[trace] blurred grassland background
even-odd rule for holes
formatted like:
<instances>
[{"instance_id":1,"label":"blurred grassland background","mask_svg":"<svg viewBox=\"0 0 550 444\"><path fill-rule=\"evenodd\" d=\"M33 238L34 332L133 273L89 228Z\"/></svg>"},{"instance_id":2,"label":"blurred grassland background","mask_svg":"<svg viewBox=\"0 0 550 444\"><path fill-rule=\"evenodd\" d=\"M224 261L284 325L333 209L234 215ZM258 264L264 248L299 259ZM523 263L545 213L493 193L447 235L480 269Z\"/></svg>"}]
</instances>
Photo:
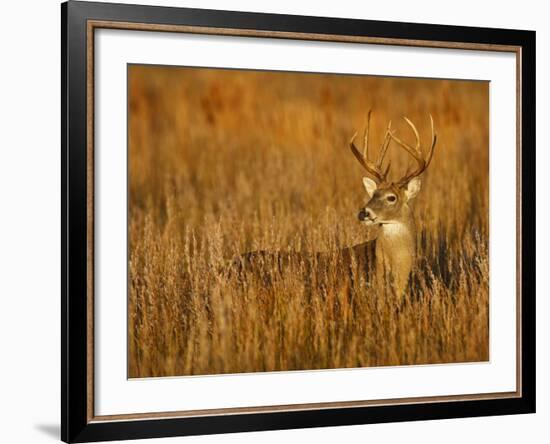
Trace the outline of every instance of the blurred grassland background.
<instances>
[{"instance_id":1,"label":"blurred grassland background","mask_svg":"<svg viewBox=\"0 0 550 444\"><path fill-rule=\"evenodd\" d=\"M134 65L129 67L129 377L141 377L483 361L489 359L489 274L488 251L489 86L488 82L373 77L367 76L164 67ZM368 108L373 108L370 141L377 149L390 118L400 138L414 142L414 136L401 118L404 114L415 123L426 145L430 137L428 112L433 115L438 138L433 162L422 178L422 190L413 203L417 229L417 268L413 277L414 286L401 307L391 303L384 292L367 287L359 275L344 285L337 277L322 286L308 285L299 273L276 275L270 285L252 277L243 286L219 272L226 262L241 254L252 250L330 252L368 240L372 235L357 220L357 211L367 200L361 181L363 172L347 146L353 133L364 128ZM393 144L389 151L395 176L403 173L410 159Z\"/></svg>"}]
</instances>

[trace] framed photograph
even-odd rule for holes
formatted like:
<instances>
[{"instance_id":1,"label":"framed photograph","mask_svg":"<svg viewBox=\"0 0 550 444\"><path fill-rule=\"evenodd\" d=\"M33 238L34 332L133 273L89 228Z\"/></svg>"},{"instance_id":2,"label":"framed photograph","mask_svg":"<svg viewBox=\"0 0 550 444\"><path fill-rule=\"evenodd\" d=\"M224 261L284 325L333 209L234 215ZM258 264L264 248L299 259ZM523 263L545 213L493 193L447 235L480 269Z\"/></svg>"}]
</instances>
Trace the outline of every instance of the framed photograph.
<instances>
[{"instance_id":1,"label":"framed photograph","mask_svg":"<svg viewBox=\"0 0 550 444\"><path fill-rule=\"evenodd\" d=\"M535 412L535 32L525 31L68 1L62 5L62 440L80 442L526 413Z\"/></svg>"}]
</instances>

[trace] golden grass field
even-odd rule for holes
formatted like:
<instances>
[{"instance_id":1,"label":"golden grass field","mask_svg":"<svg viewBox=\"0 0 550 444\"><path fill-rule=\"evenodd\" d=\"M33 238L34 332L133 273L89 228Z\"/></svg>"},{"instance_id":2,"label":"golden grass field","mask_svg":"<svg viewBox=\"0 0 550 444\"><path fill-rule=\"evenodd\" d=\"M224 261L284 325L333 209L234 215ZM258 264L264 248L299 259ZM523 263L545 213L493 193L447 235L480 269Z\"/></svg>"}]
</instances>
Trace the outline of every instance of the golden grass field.
<instances>
[{"instance_id":1,"label":"golden grass field","mask_svg":"<svg viewBox=\"0 0 550 444\"><path fill-rule=\"evenodd\" d=\"M143 377L485 361L489 359L489 287L488 82L477 82L163 67L129 66L129 377ZM433 114L438 140L432 164L422 178L422 189L413 204L417 228L417 262L405 303L397 303L382 289L367 286L363 277L355 274L344 283L329 260L322 285L299 271L274 273L269 284L252 276L243 282L223 272L226 263L240 254L256 250L330 252L368 240L371 235L357 219L358 209L368 201L361 182L364 172L349 151L349 138L363 127L368 109L373 108L371 145L379 146L389 118L402 139L414 141L412 132L399 118L406 114L417 126L424 142L430 141L429 113ZM406 168L407 156L391 147L392 169L397 174Z\"/></svg>"}]
</instances>

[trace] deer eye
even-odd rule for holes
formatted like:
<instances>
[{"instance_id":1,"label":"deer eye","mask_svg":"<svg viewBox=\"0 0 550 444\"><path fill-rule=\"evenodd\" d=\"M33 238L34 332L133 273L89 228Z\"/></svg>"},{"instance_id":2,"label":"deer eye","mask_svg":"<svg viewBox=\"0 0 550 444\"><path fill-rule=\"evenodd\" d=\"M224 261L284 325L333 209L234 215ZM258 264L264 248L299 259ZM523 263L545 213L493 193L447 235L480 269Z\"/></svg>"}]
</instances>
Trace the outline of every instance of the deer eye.
<instances>
[{"instance_id":1,"label":"deer eye","mask_svg":"<svg viewBox=\"0 0 550 444\"><path fill-rule=\"evenodd\" d=\"M386 197L386 198L388 202L393 203L397 200L397 197L395 195L391 194Z\"/></svg>"}]
</instances>

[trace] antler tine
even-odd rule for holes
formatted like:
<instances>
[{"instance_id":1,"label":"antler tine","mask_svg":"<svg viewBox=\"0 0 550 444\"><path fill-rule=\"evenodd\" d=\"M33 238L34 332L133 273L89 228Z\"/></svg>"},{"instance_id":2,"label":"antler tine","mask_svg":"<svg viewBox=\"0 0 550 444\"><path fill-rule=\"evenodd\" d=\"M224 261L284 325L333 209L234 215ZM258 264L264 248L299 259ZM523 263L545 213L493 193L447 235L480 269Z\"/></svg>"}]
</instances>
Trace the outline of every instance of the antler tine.
<instances>
[{"instance_id":1,"label":"antler tine","mask_svg":"<svg viewBox=\"0 0 550 444\"><path fill-rule=\"evenodd\" d=\"M368 157L368 140L370 129L371 110L369 110L367 117L366 128L365 128L363 152L362 154L355 145L354 141L357 135L357 131L350 141L350 147L353 154L366 171L376 179L380 183L385 182L389 171L389 164L385 171L382 171L382 163L390 142L391 142L391 121L390 121L376 164L369 162Z\"/></svg>"},{"instance_id":2,"label":"antler tine","mask_svg":"<svg viewBox=\"0 0 550 444\"><path fill-rule=\"evenodd\" d=\"M420 175L427 169L432 159L437 138L434 128L433 118L430 113L430 119L432 135L432 142L428 152L428 156L425 160L421 149L420 138L418 131L413 123L406 117L402 117L415 134L416 142L416 146L413 148L392 133L390 134L393 140L394 140L402 147L414 158L417 163L417 168L411 172L405 174L405 176L398 181L399 184L403 184Z\"/></svg>"},{"instance_id":3,"label":"antler tine","mask_svg":"<svg viewBox=\"0 0 550 444\"><path fill-rule=\"evenodd\" d=\"M393 133L391 133L391 137L409 153L415 160L419 161L419 160L423 161L422 156L420 149L420 142L419 135L415 127L410 120L405 117L402 118L409 124L415 134L417 140L416 143L416 147L412 147L408 144L402 140Z\"/></svg>"},{"instance_id":4,"label":"antler tine","mask_svg":"<svg viewBox=\"0 0 550 444\"><path fill-rule=\"evenodd\" d=\"M432 159L437 139L437 134L435 133L434 126L433 118L430 112L429 117L430 117L431 129L432 139L427 161L426 164L426 168L428 167Z\"/></svg>"},{"instance_id":5,"label":"antler tine","mask_svg":"<svg viewBox=\"0 0 550 444\"><path fill-rule=\"evenodd\" d=\"M389 161L387 166L384 172L384 179L385 181L390 170L391 165L391 161Z\"/></svg>"},{"instance_id":6,"label":"antler tine","mask_svg":"<svg viewBox=\"0 0 550 444\"><path fill-rule=\"evenodd\" d=\"M390 119L385 135L384 140L381 147L378 160L376 165L379 170L382 166L383 161L385 157L387 150L391 141L391 126L392 122ZM387 175L387 171L385 174Z\"/></svg>"},{"instance_id":7,"label":"antler tine","mask_svg":"<svg viewBox=\"0 0 550 444\"><path fill-rule=\"evenodd\" d=\"M403 116L403 118L415 134L416 142L415 150L419 153L420 153L420 137L417 129L415 125L405 116Z\"/></svg>"},{"instance_id":8,"label":"antler tine","mask_svg":"<svg viewBox=\"0 0 550 444\"><path fill-rule=\"evenodd\" d=\"M357 136L357 132L355 132L350 141L350 147L352 151L352 152L360 164L366 169L368 168L365 162L363 154L361 154L355 145L354 141Z\"/></svg>"},{"instance_id":9,"label":"antler tine","mask_svg":"<svg viewBox=\"0 0 550 444\"><path fill-rule=\"evenodd\" d=\"M354 143L357 133L355 133L350 142L350 147L354 155L358 161L366 171L370 174L380 183L384 182L384 176L378 171L374 165L370 164L361 153L357 148Z\"/></svg>"},{"instance_id":10,"label":"antler tine","mask_svg":"<svg viewBox=\"0 0 550 444\"><path fill-rule=\"evenodd\" d=\"M367 118L364 135L363 156L366 159L368 159L368 139L370 132L370 123L372 110L368 110Z\"/></svg>"}]
</instances>

